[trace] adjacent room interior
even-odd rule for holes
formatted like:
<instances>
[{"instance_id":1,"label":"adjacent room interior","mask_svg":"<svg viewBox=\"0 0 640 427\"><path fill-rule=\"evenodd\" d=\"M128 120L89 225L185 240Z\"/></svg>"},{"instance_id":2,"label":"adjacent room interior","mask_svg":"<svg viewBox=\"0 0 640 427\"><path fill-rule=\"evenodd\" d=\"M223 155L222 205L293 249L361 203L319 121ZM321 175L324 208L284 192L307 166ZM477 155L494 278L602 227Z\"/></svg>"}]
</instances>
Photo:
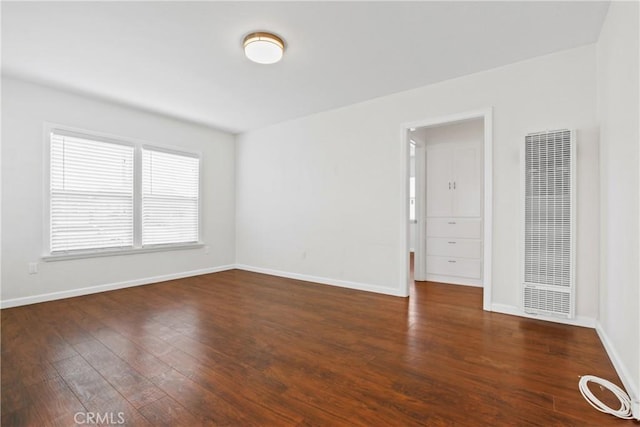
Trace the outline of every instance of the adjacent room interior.
<instances>
[{"instance_id":1,"label":"adjacent room interior","mask_svg":"<svg viewBox=\"0 0 640 427\"><path fill-rule=\"evenodd\" d=\"M505 425L636 425L640 417L640 212L639 5L638 1L515 2L2 2L0 287L2 426L54 425Z\"/></svg>"}]
</instances>

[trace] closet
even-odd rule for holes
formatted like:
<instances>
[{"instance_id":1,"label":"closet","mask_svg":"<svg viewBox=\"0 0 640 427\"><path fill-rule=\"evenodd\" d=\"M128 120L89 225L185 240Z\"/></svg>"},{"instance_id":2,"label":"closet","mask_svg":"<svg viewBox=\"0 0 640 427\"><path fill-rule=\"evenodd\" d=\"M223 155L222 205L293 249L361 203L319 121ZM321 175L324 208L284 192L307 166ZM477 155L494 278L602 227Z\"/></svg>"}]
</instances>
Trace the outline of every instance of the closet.
<instances>
[{"instance_id":1,"label":"closet","mask_svg":"<svg viewBox=\"0 0 640 427\"><path fill-rule=\"evenodd\" d=\"M471 120L464 122L426 129L423 134L424 138L424 157L425 201L424 205L425 241L425 280L457 284L482 286L482 237L483 137L483 124L481 120Z\"/></svg>"}]
</instances>

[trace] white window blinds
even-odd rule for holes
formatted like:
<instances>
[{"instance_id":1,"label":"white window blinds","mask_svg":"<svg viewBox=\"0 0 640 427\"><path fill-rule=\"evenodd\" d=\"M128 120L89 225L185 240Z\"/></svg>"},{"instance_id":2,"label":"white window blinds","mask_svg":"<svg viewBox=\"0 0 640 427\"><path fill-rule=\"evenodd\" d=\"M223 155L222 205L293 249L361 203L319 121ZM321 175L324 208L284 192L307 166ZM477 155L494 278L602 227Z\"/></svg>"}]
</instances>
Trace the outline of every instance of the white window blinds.
<instances>
[{"instance_id":1,"label":"white window blinds","mask_svg":"<svg viewBox=\"0 0 640 427\"><path fill-rule=\"evenodd\" d=\"M126 145L111 143L52 133L51 138L50 163L50 253L80 250L125 247L133 247L134 223L133 215L134 195L134 179L133 175L134 147Z\"/></svg>"},{"instance_id":2,"label":"white window blinds","mask_svg":"<svg viewBox=\"0 0 640 427\"><path fill-rule=\"evenodd\" d=\"M144 147L142 151L142 245L150 245L197 242L199 237L199 158L194 156L166 152Z\"/></svg>"}]
</instances>

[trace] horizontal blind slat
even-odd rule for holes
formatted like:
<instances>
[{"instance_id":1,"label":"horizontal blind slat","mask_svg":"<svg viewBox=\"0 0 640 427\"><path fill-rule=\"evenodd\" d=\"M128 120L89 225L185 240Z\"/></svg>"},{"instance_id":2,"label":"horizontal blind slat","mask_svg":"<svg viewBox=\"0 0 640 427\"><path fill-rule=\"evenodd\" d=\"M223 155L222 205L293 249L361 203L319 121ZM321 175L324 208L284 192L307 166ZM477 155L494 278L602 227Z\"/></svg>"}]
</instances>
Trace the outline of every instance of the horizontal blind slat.
<instances>
[{"instance_id":1,"label":"horizontal blind slat","mask_svg":"<svg viewBox=\"0 0 640 427\"><path fill-rule=\"evenodd\" d=\"M142 245L197 242L199 237L199 158L144 148L142 154Z\"/></svg>"},{"instance_id":2,"label":"horizontal blind slat","mask_svg":"<svg viewBox=\"0 0 640 427\"><path fill-rule=\"evenodd\" d=\"M58 134L54 131L51 135L50 180L50 252L55 253L93 249L134 247L134 145L113 141ZM168 152L143 146L142 151L142 192L139 196L141 201L142 241L144 245L197 242L199 238L199 208L200 158L192 154Z\"/></svg>"},{"instance_id":3,"label":"horizontal blind slat","mask_svg":"<svg viewBox=\"0 0 640 427\"><path fill-rule=\"evenodd\" d=\"M133 246L133 164L134 148L130 146L61 135L53 133L51 139L51 151L50 166L51 170L50 193L50 249L52 253L69 251Z\"/></svg>"}]
</instances>

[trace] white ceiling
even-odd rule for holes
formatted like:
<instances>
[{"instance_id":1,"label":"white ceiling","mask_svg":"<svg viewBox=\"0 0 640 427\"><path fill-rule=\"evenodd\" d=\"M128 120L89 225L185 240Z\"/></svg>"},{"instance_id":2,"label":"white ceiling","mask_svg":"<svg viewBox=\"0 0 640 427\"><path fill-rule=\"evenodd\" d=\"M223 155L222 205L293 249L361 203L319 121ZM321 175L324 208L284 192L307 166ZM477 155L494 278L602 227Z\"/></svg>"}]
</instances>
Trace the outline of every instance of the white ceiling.
<instances>
[{"instance_id":1,"label":"white ceiling","mask_svg":"<svg viewBox=\"0 0 640 427\"><path fill-rule=\"evenodd\" d=\"M2 2L2 68L5 75L33 80L235 132L247 130L464 75L596 41L608 7L606 2L197 2ZM288 45L283 61L271 66L251 63L243 55L241 44L244 35L255 30L269 30L283 37Z\"/></svg>"}]
</instances>

